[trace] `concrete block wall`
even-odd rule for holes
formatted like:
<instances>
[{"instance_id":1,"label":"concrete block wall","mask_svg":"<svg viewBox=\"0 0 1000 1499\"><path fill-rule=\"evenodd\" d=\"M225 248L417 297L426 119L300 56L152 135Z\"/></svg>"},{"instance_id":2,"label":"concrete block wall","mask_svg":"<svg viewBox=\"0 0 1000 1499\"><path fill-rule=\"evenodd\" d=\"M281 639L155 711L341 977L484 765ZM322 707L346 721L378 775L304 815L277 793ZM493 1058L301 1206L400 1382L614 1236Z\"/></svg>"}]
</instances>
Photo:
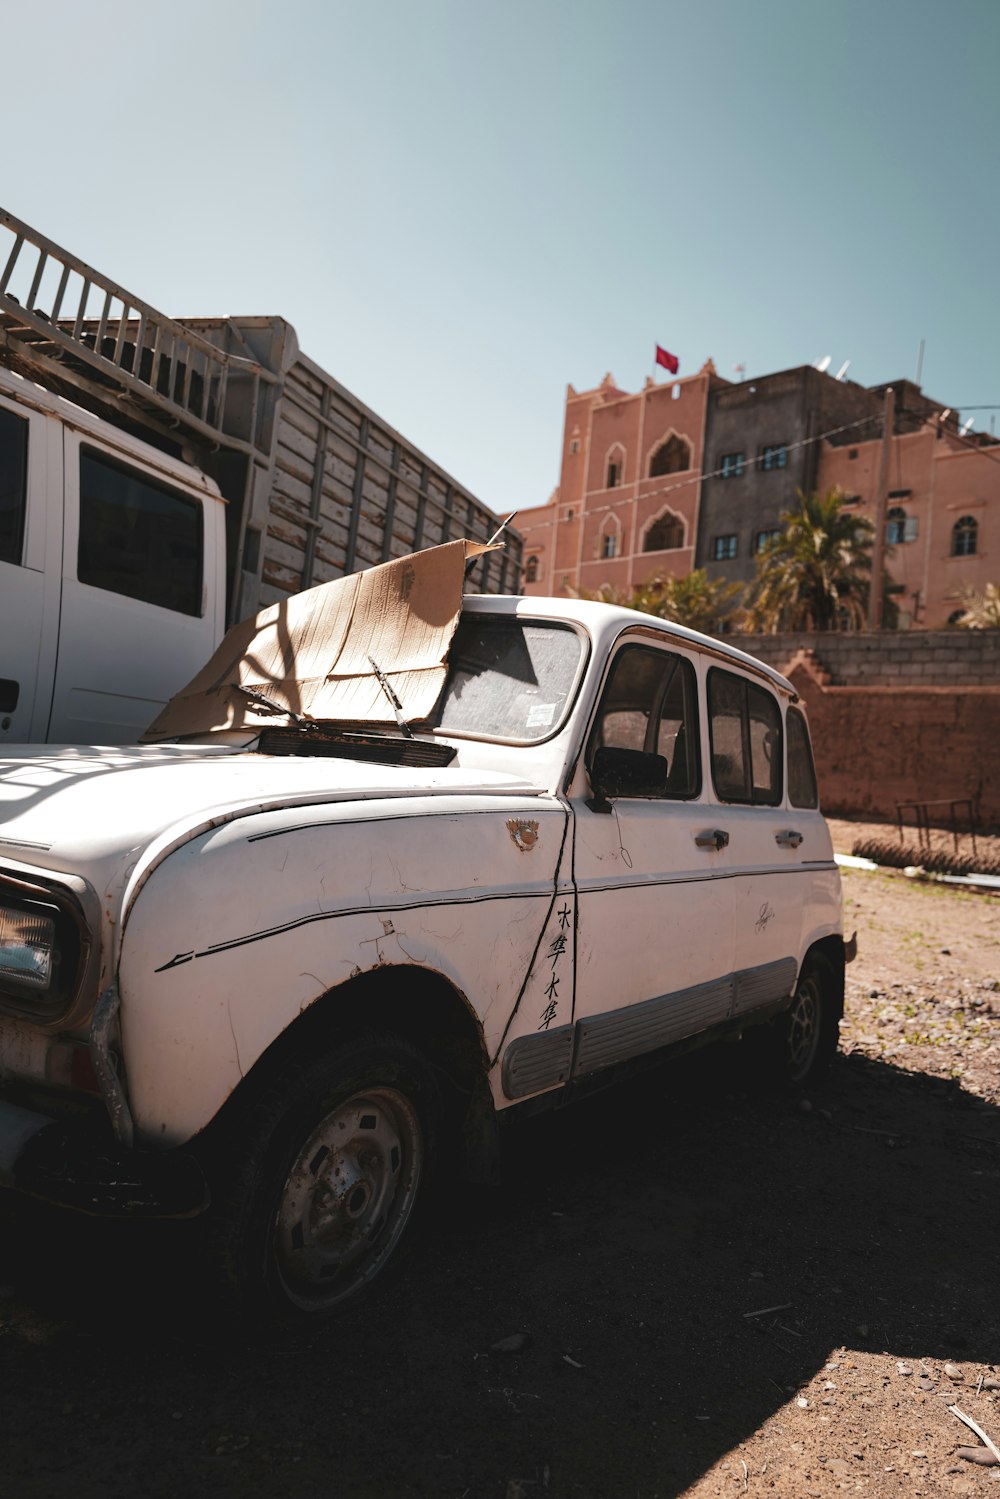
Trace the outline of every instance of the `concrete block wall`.
<instances>
[{"instance_id":1,"label":"concrete block wall","mask_svg":"<svg viewBox=\"0 0 1000 1499\"><path fill-rule=\"evenodd\" d=\"M890 686L829 686L808 653L784 663L808 713L824 812L851 817L894 821L898 802L932 802L963 798L974 799L981 831L1000 831L1000 686L932 686L916 683ZM948 807L930 807L931 821L946 824Z\"/></svg>"},{"instance_id":2,"label":"concrete block wall","mask_svg":"<svg viewBox=\"0 0 1000 1499\"><path fill-rule=\"evenodd\" d=\"M948 630L934 631L897 631L874 634L863 632L820 632L801 634L748 635L736 634L726 637L731 643L782 671L800 649L811 650L828 673L834 686L1000 686L1000 630Z\"/></svg>"}]
</instances>

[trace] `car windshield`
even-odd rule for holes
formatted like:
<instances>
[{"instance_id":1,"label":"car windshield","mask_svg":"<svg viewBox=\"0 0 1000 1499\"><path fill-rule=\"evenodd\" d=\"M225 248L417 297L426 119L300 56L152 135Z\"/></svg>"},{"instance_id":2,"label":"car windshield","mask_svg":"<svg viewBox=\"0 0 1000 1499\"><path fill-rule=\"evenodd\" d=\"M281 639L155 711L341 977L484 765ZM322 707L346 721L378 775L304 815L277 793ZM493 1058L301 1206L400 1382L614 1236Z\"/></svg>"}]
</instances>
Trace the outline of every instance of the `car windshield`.
<instances>
[{"instance_id":1,"label":"car windshield","mask_svg":"<svg viewBox=\"0 0 1000 1499\"><path fill-rule=\"evenodd\" d=\"M434 725L443 732L526 743L546 738L560 724L577 679L584 648L583 639L569 626L505 615L465 614L460 621L448 655L449 673Z\"/></svg>"}]
</instances>

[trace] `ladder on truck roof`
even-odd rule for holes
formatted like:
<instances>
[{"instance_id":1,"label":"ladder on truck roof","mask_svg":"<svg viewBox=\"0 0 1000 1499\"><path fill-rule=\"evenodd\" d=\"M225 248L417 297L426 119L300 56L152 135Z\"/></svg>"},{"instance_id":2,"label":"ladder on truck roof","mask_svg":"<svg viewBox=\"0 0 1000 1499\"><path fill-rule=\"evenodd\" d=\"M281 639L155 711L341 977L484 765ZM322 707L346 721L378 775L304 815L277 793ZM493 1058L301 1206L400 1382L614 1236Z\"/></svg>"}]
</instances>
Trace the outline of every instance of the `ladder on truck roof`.
<instances>
[{"instance_id":1,"label":"ladder on truck roof","mask_svg":"<svg viewBox=\"0 0 1000 1499\"><path fill-rule=\"evenodd\" d=\"M189 439L238 451L258 460L270 458L274 407L282 378L255 360L222 350L190 328L162 314L4 210L0 211L0 360L30 379L43 378L93 410L148 425L175 443Z\"/></svg>"}]
</instances>

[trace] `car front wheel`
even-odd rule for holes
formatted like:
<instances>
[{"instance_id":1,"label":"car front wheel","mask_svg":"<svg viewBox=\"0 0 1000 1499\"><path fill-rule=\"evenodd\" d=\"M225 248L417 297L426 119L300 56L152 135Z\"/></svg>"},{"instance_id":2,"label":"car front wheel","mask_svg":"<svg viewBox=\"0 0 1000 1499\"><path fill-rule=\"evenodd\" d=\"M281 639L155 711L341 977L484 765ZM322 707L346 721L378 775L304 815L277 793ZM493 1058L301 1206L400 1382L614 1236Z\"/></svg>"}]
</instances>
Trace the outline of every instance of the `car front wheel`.
<instances>
[{"instance_id":1,"label":"car front wheel","mask_svg":"<svg viewBox=\"0 0 1000 1499\"><path fill-rule=\"evenodd\" d=\"M328 1313L346 1306L395 1269L411 1240L425 1197L436 1150L439 1108L435 1079L420 1054L402 1038L391 1036L362 1037L275 1078L253 1111L253 1130L237 1144L231 1180L223 1185L215 1217L216 1252L232 1292L244 1308L264 1305L291 1313Z\"/></svg>"}]
</instances>

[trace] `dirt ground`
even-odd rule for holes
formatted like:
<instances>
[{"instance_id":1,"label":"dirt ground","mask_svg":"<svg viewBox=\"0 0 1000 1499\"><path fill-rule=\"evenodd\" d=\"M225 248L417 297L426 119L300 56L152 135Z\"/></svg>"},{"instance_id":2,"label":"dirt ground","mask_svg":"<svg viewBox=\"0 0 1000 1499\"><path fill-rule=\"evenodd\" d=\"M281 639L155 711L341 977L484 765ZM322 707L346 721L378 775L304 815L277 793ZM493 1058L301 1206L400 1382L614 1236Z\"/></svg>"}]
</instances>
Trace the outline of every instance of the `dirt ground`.
<instances>
[{"instance_id":1,"label":"dirt ground","mask_svg":"<svg viewBox=\"0 0 1000 1499\"><path fill-rule=\"evenodd\" d=\"M4 1430L1 1492L23 1499L165 1496L438 1496L442 1499L665 1499L669 1496L1000 1495L1000 1466L978 1466L957 1454L982 1442L948 1407L957 1406L1000 1445L1000 899L887 874L849 871L844 880L848 922L860 934L840 1052L827 1081L800 1101L755 1090L737 1046L699 1055L512 1132L498 1189L448 1191L418 1253L396 1284L344 1323L321 1329L273 1333L226 1330L192 1288L189 1231L93 1225L8 1205L0 1229L0 1368ZM835 843L847 853L855 830L839 823Z\"/></svg>"}]
</instances>

